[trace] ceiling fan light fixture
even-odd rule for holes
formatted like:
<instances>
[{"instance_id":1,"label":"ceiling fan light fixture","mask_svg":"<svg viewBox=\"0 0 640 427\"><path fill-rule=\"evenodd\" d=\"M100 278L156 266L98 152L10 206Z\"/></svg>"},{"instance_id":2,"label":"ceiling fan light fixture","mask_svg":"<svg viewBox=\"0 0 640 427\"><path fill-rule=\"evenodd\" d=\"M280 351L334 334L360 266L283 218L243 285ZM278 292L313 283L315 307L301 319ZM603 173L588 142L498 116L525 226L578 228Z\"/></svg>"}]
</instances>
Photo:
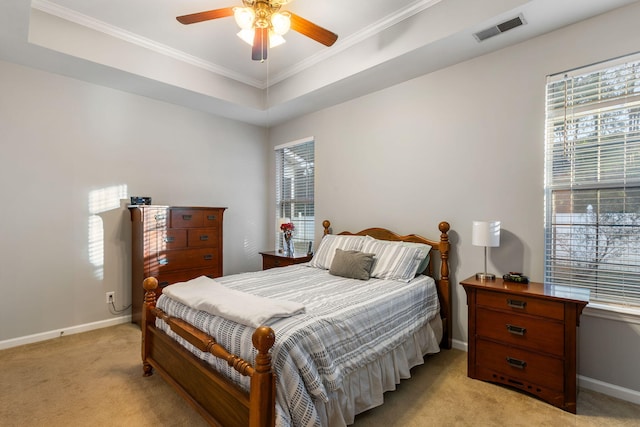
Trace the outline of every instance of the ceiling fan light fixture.
<instances>
[{"instance_id":1,"label":"ceiling fan light fixture","mask_svg":"<svg viewBox=\"0 0 640 427\"><path fill-rule=\"evenodd\" d=\"M255 13L253 9L249 7L235 7L233 9L234 13L234 17L238 26L243 30L252 29L255 19Z\"/></svg>"},{"instance_id":2,"label":"ceiling fan light fixture","mask_svg":"<svg viewBox=\"0 0 640 427\"><path fill-rule=\"evenodd\" d=\"M280 36L286 34L289 30L291 26L291 18L289 12L276 12L271 15L271 27L274 33Z\"/></svg>"},{"instance_id":3,"label":"ceiling fan light fixture","mask_svg":"<svg viewBox=\"0 0 640 427\"><path fill-rule=\"evenodd\" d=\"M177 21L185 25L234 16L236 22L240 29L237 35L244 41L252 47L251 59L263 62L267 59L268 48L277 46L286 42L283 35L292 30L312 39L326 46L332 46L337 39L338 35L307 20L291 12L286 11L280 12L281 6L290 2L292 0L242 0L244 7L227 7L179 16L176 17Z\"/></svg>"}]
</instances>

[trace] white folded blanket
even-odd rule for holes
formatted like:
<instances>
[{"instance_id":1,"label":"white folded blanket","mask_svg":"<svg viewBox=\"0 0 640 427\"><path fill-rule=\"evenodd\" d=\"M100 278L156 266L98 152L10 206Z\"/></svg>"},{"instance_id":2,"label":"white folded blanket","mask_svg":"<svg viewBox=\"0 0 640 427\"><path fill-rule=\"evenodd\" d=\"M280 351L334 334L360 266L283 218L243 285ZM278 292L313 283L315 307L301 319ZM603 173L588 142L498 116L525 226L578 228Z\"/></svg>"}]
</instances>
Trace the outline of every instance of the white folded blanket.
<instances>
[{"instance_id":1,"label":"white folded blanket","mask_svg":"<svg viewBox=\"0 0 640 427\"><path fill-rule=\"evenodd\" d=\"M225 287L214 280L205 276L201 276L186 282L178 283L163 288L163 293L187 306L249 326L254 327L264 325L271 319L291 316L305 311L305 306L299 303L268 298L255 295Z\"/></svg>"}]
</instances>

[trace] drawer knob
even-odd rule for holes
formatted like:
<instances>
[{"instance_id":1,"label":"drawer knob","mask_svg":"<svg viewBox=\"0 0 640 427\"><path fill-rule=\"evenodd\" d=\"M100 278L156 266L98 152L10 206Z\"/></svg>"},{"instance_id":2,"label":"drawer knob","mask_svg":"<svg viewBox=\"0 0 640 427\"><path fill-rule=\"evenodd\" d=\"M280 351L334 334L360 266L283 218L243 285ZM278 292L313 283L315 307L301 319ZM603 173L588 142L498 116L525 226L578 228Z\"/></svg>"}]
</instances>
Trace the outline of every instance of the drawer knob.
<instances>
[{"instance_id":1,"label":"drawer knob","mask_svg":"<svg viewBox=\"0 0 640 427\"><path fill-rule=\"evenodd\" d=\"M201 235L200 237L200 241L208 241L208 235Z\"/></svg>"},{"instance_id":2,"label":"drawer knob","mask_svg":"<svg viewBox=\"0 0 640 427\"><path fill-rule=\"evenodd\" d=\"M508 331L509 332L515 335L518 335L523 336L526 332L526 328L521 327L513 325L507 324L506 327Z\"/></svg>"},{"instance_id":3,"label":"drawer knob","mask_svg":"<svg viewBox=\"0 0 640 427\"><path fill-rule=\"evenodd\" d=\"M213 259L213 255L209 254L205 254L207 255L204 255L204 259L207 260L211 260Z\"/></svg>"},{"instance_id":4,"label":"drawer knob","mask_svg":"<svg viewBox=\"0 0 640 427\"><path fill-rule=\"evenodd\" d=\"M507 363L511 366L518 369L523 369L526 367L527 363L524 361L510 357L507 356L506 359Z\"/></svg>"},{"instance_id":5,"label":"drawer knob","mask_svg":"<svg viewBox=\"0 0 640 427\"><path fill-rule=\"evenodd\" d=\"M525 308L527 303L524 301L509 299L507 299L507 305L512 308L523 309Z\"/></svg>"}]
</instances>

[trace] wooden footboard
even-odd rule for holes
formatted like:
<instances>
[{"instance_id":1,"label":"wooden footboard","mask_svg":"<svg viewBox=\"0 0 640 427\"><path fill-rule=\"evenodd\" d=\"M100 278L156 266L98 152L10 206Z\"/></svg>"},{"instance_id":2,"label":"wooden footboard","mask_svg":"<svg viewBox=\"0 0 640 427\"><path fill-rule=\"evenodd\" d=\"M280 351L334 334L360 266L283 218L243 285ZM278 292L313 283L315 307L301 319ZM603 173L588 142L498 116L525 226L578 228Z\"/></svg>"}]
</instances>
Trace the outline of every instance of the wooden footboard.
<instances>
[{"instance_id":1,"label":"wooden footboard","mask_svg":"<svg viewBox=\"0 0 640 427\"><path fill-rule=\"evenodd\" d=\"M172 318L161 310L155 307L157 282L156 278L148 278L144 280L145 300L142 315L142 355L144 376L151 375L154 369L186 399L211 425L225 426L266 427L275 425L275 377L272 371L270 350L275 341L275 334L270 327L258 327L252 337L253 344L257 351L255 366L235 355L231 354L208 335L180 319ZM240 374L251 378L251 384L249 393L215 371L160 330L155 327L155 318L161 318L170 326L171 330L202 351L210 353L216 357L224 360Z\"/></svg>"}]
</instances>

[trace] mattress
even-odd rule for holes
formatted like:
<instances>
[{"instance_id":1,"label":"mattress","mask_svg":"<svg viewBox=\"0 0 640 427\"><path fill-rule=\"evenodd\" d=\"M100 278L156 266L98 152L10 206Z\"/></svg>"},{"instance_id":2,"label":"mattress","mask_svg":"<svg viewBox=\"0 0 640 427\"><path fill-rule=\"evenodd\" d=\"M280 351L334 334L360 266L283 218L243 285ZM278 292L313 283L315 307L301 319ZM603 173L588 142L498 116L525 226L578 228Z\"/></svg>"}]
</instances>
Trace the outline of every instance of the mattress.
<instances>
[{"instance_id":1,"label":"mattress","mask_svg":"<svg viewBox=\"0 0 640 427\"><path fill-rule=\"evenodd\" d=\"M420 275L408 283L389 280L372 279L365 281L334 276L326 270L312 267L306 264L216 278L216 282L233 289L265 297L302 303L306 312L291 317L274 319L265 323L275 331L276 341L272 349L272 364L277 377L276 423L280 426L335 426L351 424L356 414L382 403L382 393L392 389L401 379L410 377L409 368L423 362L423 354L437 352L442 330L435 282L432 278ZM256 352L251 343L253 328L194 309L162 295L156 305L171 316L180 318L212 336L223 347L253 364ZM170 331L164 321L157 319L156 324L194 354L248 391L249 379L238 374L227 363L197 349Z\"/></svg>"}]
</instances>

